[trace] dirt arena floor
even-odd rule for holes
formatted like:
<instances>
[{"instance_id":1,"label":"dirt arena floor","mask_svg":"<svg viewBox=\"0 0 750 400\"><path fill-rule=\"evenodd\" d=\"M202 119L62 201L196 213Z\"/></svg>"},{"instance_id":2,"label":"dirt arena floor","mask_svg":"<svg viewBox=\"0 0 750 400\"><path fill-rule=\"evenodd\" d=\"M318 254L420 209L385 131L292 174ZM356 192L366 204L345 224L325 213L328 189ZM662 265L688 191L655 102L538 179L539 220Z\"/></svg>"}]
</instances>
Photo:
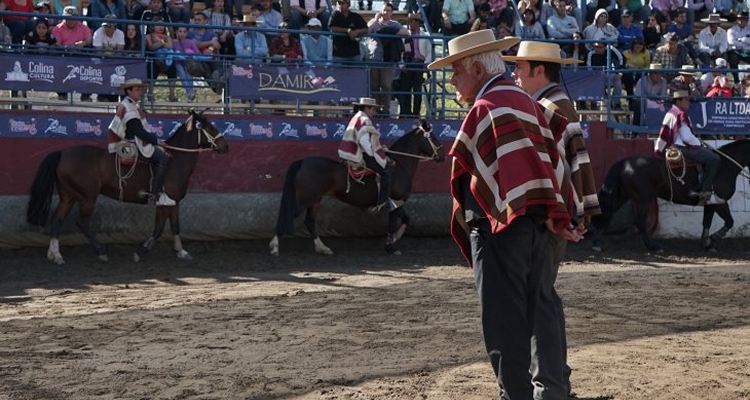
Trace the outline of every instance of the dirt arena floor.
<instances>
[{"instance_id":1,"label":"dirt arena floor","mask_svg":"<svg viewBox=\"0 0 750 400\"><path fill-rule=\"evenodd\" d=\"M316 256L308 239L283 240L281 257L268 256L266 241L236 241L216 243L185 243L195 260L187 263L173 258L167 242L160 242L152 254L138 265L129 260L130 246L111 246L109 264L97 263L88 247L63 247L68 264L61 267L47 263L42 247L0 251L0 400L43 399L224 399L273 400L350 399L467 400L496 398L497 388L483 348L474 281L450 238L405 238L400 244L403 256L386 256L380 239L328 239L335 256ZM566 308L574 391L581 400L750 400L750 241L725 240L718 254L706 255L695 241L664 241L664 255L648 255L634 236L610 236L603 254L591 254L588 242L572 246L557 283Z\"/></svg>"}]
</instances>

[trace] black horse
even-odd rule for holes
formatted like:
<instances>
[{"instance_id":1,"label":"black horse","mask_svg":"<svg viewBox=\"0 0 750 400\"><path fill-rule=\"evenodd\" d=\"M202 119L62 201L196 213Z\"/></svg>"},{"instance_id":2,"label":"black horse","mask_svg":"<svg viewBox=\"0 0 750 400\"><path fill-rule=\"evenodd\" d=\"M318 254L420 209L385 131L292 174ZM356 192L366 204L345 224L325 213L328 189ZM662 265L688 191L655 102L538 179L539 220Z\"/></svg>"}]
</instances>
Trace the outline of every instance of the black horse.
<instances>
[{"instance_id":1,"label":"black horse","mask_svg":"<svg viewBox=\"0 0 750 400\"><path fill-rule=\"evenodd\" d=\"M688 195L689 190L698 183L698 166L687 166L684 170L680 167L668 170L665 160L649 156L632 156L616 162L609 170L603 185L598 194L602 213L592 219L593 250L600 251L601 235L609 224L614 213L630 199L635 207L635 224L640 232L643 243L649 251L660 252L661 248L654 242L647 227L646 221L650 206L657 197L677 204L690 205L698 205L699 199ZM724 145L718 149L721 155L721 164L713 184L714 193L721 199L728 201L735 194L737 177L745 166L750 165L750 140L741 140ZM703 225L701 244L705 249L714 251L716 242L725 236L734 223L728 203L708 204L704 206ZM711 235L710 226L715 212L724 220L724 226Z\"/></svg>"},{"instance_id":2,"label":"black horse","mask_svg":"<svg viewBox=\"0 0 750 400\"><path fill-rule=\"evenodd\" d=\"M275 235L269 244L272 255L279 255L279 238L284 235L294 235L294 220L306 209L305 224L313 239L315 251L322 254L334 254L322 241L316 230L316 214L324 196L330 196L352 205L365 208L376 204L378 190L375 175L369 175L362 178L361 184L349 175L347 165L341 161L318 156L312 156L293 162L287 170ZM426 121L420 119L420 126L407 133L396 141L388 150L389 155L396 163L390 194L391 198L403 204L410 195L412 188L412 180L420 161L429 160L440 162L445 161L445 152ZM399 253L394 244L403 234L409 221L408 217L401 206L389 213L389 224L386 250L390 253Z\"/></svg>"},{"instance_id":3,"label":"black horse","mask_svg":"<svg viewBox=\"0 0 750 400\"><path fill-rule=\"evenodd\" d=\"M59 249L59 234L63 222L75 204L79 207L78 227L91 244L100 261L108 261L106 248L98 242L88 225L98 197L101 194L124 202L145 204L147 200L139 192L149 190L151 174L148 164L137 164L128 172L129 167L119 165L115 158L104 146L81 145L48 154L40 164L33 182L27 209L27 221L33 225L44 226L48 222L52 196L56 186L60 201L51 219L50 244L47 254L48 259L57 264L65 264ZM177 256L182 259L190 259L189 253L183 249L180 237L179 204L186 194L189 180L197 164L199 151L203 149L225 154L228 150L228 144L222 134L202 114L190 112L185 122L166 141L164 146L172 151L173 157L168 165L164 189L177 204L169 207L157 207L153 235L132 254L135 261L151 249L154 243L163 233L165 222L169 219Z\"/></svg>"}]
</instances>

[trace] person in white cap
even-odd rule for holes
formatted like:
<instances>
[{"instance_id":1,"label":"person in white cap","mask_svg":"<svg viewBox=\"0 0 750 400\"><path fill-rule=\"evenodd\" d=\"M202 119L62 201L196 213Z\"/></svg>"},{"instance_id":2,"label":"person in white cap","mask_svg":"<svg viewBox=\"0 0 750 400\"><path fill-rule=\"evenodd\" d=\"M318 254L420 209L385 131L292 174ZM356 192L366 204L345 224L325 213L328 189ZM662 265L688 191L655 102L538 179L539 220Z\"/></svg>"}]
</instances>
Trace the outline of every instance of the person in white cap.
<instances>
[{"instance_id":1,"label":"person in white cap","mask_svg":"<svg viewBox=\"0 0 750 400\"><path fill-rule=\"evenodd\" d=\"M360 98L358 102L353 103L356 113L349 121L338 149L338 153L341 158L357 166L363 166L379 174L381 179L379 192L376 206L371 208L370 211L377 212L387 204L390 212L396 208L395 203L389 200L393 169L395 165L387 156L384 148L380 142L380 133L371 121L380 107L375 98Z\"/></svg>"},{"instance_id":2,"label":"person in white cap","mask_svg":"<svg viewBox=\"0 0 750 400\"><path fill-rule=\"evenodd\" d=\"M712 97L716 96L721 97L732 97L734 94L734 76L730 73L727 72L727 61L722 58L717 58L713 69L703 74L703 75L700 79L702 90L702 94L708 97Z\"/></svg>"},{"instance_id":3,"label":"person in white cap","mask_svg":"<svg viewBox=\"0 0 750 400\"><path fill-rule=\"evenodd\" d=\"M580 59L560 58L561 50L558 44L548 42L522 41L516 56L504 56L504 60L517 63L512 75L516 79L516 83L530 94L532 98L545 107L566 117L568 121L561 143L565 153L564 162L558 168L573 186L575 195L565 200L574 204L566 204L574 213L574 225L583 234L591 217L601 213L593 171L575 107L561 84L561 66L581 63ZM542 285L540 301L550 305L542 310L555 310L549 316L538 313L534 334L536 346L532 346L532 380L536 399L566 399L571 392L570 378L571 369L567 364L567 345L563 304L554 287L560 264L564 258L568 240L555 235L555 254L552 273Z\"/></svg>"},{"instance_id":4,"label":"person in white cap","mask_svg":"<svg viewBox=\"0 0 750 400\"><path fill-rule=\"evenodd\" d=\"M552 235L558 234L569 240L579 240L582 236L571 223L571 217L564 200L570 193L562 189L555 170L563 157L555 144L561 139L566 119L544 108L505 76L506 68L501 51L517 44L521 38L513 37L496 40L491 30L480 30L457 37L448 42L449 56L439 59L428 65L428 69L453 68L451 83L456 89L457 102L471 105L449 153L454 158L451 175L451 190L454 204L451 225L451 234L473 270L480 303L485 346L504 399L531 400L534 392L531 374L531 341L538 313L545 315L556 312L549 304L539 301L541 287L552 273L555 250Z\"/></svg>"},{"instance_id":5,"label":"person in white cap","mask_svg":"<svg viewBox=\"0 0 750 400\"><path fill-rule=\"evenodd\" d=\"M320 20L316 18L310 18L306 26L308 33L300 35L300 40L302 48L304 63L307 65L326 66L330 66L332 59L332 53L333 47L331 37L319 35L322 28L322 24Z\"/></svg>"}]
</instances>

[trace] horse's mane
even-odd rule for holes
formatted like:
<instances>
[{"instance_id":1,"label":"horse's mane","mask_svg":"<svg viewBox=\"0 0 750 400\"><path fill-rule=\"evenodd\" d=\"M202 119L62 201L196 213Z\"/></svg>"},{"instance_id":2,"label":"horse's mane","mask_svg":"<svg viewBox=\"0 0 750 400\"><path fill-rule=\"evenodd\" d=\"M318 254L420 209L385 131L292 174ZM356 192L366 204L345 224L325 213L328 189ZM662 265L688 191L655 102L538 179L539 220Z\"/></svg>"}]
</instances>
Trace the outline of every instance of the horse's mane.
<instances>
[{"instance_id":1,"label":"horse's mane","mask_svg":"<svg viewBox=\"0 0 750 400\"><path fill-rule=\"evenodd\" d=\"M424 121L420 120L419 125L403 135L396 140L390 148L394 149L398 149L404 147L406 143L410 140L412 136L423 129L425 125Z\"/></svg>"},{"instance_id":2,"label":"horse's mane","mask_svg":"<svg viewBox=\"0 0 750 400\"><path fill-rule=\"evenodd\" d=\"M203 124L209 124L208 120L203 115L199 113L195 113L191 112L185 120L181 123L174 129L173 129L169 135L165 140L169 144L177 135L181 130L185 131L186 127L185 123L190 117L194 117L194 121L199 121Z\"/></svg>"}]
</instances>

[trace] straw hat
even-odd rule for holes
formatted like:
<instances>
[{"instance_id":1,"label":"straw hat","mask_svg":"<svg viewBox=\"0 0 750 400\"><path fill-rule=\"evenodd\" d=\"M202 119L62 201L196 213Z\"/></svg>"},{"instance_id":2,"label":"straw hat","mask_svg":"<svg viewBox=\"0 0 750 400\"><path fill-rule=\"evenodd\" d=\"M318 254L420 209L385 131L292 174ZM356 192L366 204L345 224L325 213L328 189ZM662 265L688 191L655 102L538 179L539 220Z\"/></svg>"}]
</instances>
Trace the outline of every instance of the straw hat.
<instances>
[{"instance_id":1,"label":"straw hat","mask_svg":"<svg viewBox=\"0 0 750 400\"><path fill-rule=\"evenodd\" d=\"M250 15L244 15L243 17L242 24L249 25L249 24L253 24L254 25L258 23L257 19L254 16Z\"/></svg>"},{"instance_id":2,"label":"straw hat","mask_svg":"<svg viewBox=\"0 0 750 400\"><path fill-rule=\"evenodd\" d=\"M684 90L678 90L673 93L673 99L680 99L688 97L690 97L690 95L688 91Z\"/></svg>"},{"instance_id":3,"label":"straw hat","mask_svg":"<svg viewBox=\"0 0 750 400\"><path fill-rule=\"evenodd\" d=\"M720 14L709 14L708 18L704 18L700 21L707 24L718 24L722 22L726 22L727 20L720 17Z\"/></svg>"},{"instance_id":4,"label":"straw hat","mask_svg":"<svg viewBox=\"0 0 750 400\"><path fill-rule=\"evenodd\" d=\"M113 21L105 21L100 25L105 26L116 26L117 24ZM117 15L113 14L108 14L103 18L108 19L116 19L117 17Z\"/></svg>"},{"instance_id":5,"label":"straw hat","mask_svg":"<svg viewBox=\"0 0 750 400\"><path fill-rule=\"evenodd\" d=\"M503 56L504 60L509 62L526 61L532 61L547 62L561 64L577 64L583 62L580 60L569 58L561 58L560 53L560 47L558 44L549 42L527 41L522 41L519 46L518 51L516 56Z\"/></svg>"},{"instance_id":6,"label":"straw hat","mask_svg":"<svg viewBox=\"0 0 750 400\"><path fill-rule=\"evenodd\" d=\"M677 73L681 75L698 76L700 75L700 71L696 70L696 68L692 65L682 65L681 70Z\"/></svg>"},{"instance_id":7,"label":"straw hat","mask_svg":"<svg viewBox=\"0 0 750 400\"><path fill-rule=\"evenodd\" d=\"M411 21L412 20L417 20L422 21L422 17L420 13L409 13L408 16L407 20Z\"/></svg>"},{"instance_id":8,"label":"straw hat","mask_svg":"<svg viewBox=\"0 0 750 400\"><path fill-rule=\"evenodd\" d=\"M143 87L145 85L144 84L141 79L137 78L133 78L126 80L124 83L119 86L119 89L124 90L134 87L139 86Z\"/></svg>"},{"instance_id":9,"label":"straw hat","mask_svg":"<svg viewBox=\"0 0 750 400\"><path fill-rule=\"evenodd\" d=\"M353 104L351 105L361 106L380 107L377 103L377 102L374 98L365 97L361 98L360 98L358 102L351 103Z\"/></svg>"},{"instance_id":10,"label":"straw hat","mask_svg":"<svg viewBox=\"0 0 750 400\"><path fill-rule=\"evenodd\" d=\"M452 65L455 62L470 56L486 52L495 51L501 51L510 48L522 40L518 37L507 37L496 41L493 30L485 29L458 36L448 42L448 50L449 56L436 60L428 65L428 69L434 70Z\"/></svg>"},{"instance_id":11,"label":"straw hat","mask_svg":"<svg viewBox=\"0 0 750 400\"><path fill-rule=\"evenodd\" d=\"M650 72L661 72L663 65L659 63L651 63L648 69L652 71Z\"/></svg>"}]
</instances>

